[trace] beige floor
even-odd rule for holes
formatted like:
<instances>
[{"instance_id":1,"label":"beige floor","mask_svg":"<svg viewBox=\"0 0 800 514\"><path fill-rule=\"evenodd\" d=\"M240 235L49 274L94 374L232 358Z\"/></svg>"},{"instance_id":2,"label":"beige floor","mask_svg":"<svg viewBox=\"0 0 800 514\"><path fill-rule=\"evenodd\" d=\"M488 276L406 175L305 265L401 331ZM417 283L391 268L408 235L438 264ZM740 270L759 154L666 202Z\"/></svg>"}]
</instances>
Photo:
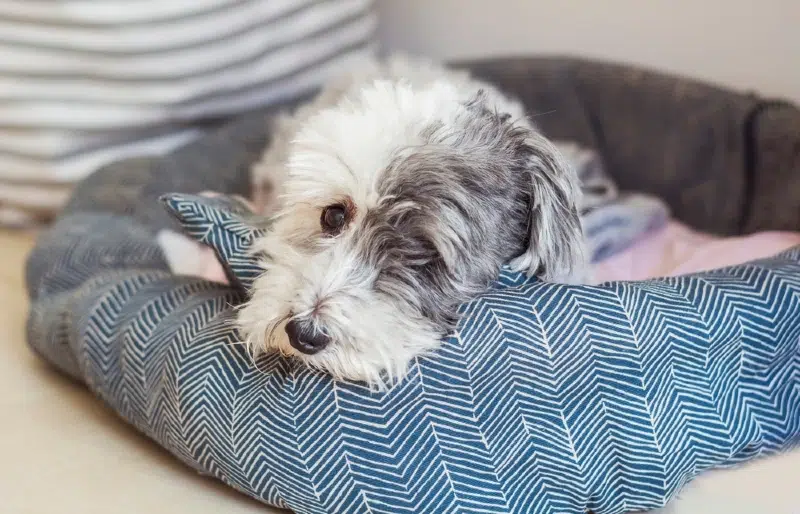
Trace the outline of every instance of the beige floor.
<instances>
[{"instance_id":1,"label":"beige floor","mask_svg":"<svg viewBox=\"0 0 800 514\"><path fill-rule=\"evenodd\" d=\"M21 274L25 255L34 242L30 235L0 231L0 421L0 514L233 514L274 512L212 480L199 477L124 424L79 386L60 377L35 358L24 345L24 323L27 308ZM788 455L764 460L736 470L710 473L694 482L666 512L673 514L800 514L800 451Z\"/></svg>"}]
</instances>

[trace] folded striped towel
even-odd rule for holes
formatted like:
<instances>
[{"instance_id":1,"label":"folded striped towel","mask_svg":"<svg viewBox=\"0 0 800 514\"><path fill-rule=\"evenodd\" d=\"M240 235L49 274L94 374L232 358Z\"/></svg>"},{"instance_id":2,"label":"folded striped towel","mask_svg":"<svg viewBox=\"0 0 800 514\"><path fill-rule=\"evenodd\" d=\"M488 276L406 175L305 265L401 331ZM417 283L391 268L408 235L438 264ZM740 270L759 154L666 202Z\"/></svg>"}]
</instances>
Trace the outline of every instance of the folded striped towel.
<instances>
[{"instance_id":1,"label":"folded striped towel","mask_svg":"<svg viewBox=\"0 0 800 514\"><path fill-rule=\"evenodd\" d=\"M199 136L208 123L295 97L314 89L334 72L375 53L376 14L373 0L140 0L134 3L117 0L63 0L45 3L8 0L0 3L0 216L0 223L25 223L51 215L63 202L71 184L103 165L127 157L163 154Z\"/></svg>"}]
</instances>

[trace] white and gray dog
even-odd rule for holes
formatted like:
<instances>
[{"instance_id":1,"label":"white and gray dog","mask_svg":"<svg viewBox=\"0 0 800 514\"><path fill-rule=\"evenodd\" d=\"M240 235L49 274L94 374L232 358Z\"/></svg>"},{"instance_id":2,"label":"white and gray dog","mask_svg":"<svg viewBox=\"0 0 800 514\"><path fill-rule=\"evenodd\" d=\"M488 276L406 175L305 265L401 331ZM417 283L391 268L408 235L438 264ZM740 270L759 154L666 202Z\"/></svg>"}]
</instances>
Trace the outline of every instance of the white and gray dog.
<instances>
[{"instance_id":1,"label":"white and gray dog","mask_svg":"<svg viewBox=\"0 0 800 514\"><path fill-rule=\"evenodd\" d=\"M251 351L277 350L340 379L361 380L380 388L404 376L413 359L437 349L441 339L455 328L458 306L486 290L503 264L549 281L582 282L588 269L579 215L580 185L577 176L563 161L557 150L529 121L522 105L490 85L434 63L397 57L370 65L326 87L314 100L276 122L274 137L254 171L257 204L270 211L274 221L268 234L256 242L254 250L263 254L263 273L255 282L251 297L238 313L238 328Z\"/></svg>"}]
</instances>

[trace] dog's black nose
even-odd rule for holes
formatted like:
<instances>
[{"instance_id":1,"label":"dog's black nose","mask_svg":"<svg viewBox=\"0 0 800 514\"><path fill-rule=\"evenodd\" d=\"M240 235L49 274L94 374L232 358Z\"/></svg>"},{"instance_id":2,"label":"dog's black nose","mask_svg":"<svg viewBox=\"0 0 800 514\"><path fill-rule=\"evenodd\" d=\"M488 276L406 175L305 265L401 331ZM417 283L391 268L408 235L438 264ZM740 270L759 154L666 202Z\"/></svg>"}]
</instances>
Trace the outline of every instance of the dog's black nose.
<instances>
[{"instance_id":1,"label":"dog's black nose","mask_svg":"<svg viewBox=\"0 0 800 514\"><path fill-rule=\"evenodd\" d=\"M301 352L309 355L317 353L326 347L330 342L330 338L321 331L316 329L309 323L293 319L286 323L285 330L292 347Z\"/></svg>"}]
</instances>

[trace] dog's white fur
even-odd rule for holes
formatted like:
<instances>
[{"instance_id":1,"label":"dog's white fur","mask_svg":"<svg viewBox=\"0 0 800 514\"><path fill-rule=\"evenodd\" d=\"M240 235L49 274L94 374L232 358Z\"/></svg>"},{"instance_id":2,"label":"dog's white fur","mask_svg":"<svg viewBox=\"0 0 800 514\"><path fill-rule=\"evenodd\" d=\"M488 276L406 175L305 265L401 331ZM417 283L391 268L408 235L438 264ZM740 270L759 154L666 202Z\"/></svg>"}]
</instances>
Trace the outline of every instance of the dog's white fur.
<instances>
[{"instance_id":1,"label":"dog's white fur","mask_svg":"<svg viewBox=\"0 0 800 514\"><path fill-rule=\"evenodd\" d=\"M306 126L324 110L326 114L327 130L350 146L358 145L358 152L370 152L358 159L372 157L377 160L406 143L415 143L412 132L414 127L454 115L462 107L461 103L470 99L480 90L486 91L499 112L508 113L516 120L524 120L526 116L525 108L520 102L503 94L493 85L473 78L465 71L445 67L433 61L401 55L395 55L384 61L366 61L338 76L324 86L317 96L291 113L283 113L274 119L271 133L272 139L262 158L253 168L255 203L262 212L274 209L284 183L293 143L304 128L308 131L317 130L323 138L322 127L315 129ZM355 106L362 97L369 105L369 118L345 117L346 110ZM363 138L382 138L375 147L367 147ZM392 121L383 117L393 115Z\"/></svg>"},{"instance_id":2,"label":"dog's white fur","mask_svg":"<svg viewBox=\"0 0 800 514\"><path fill-rule=\"evenodd\" d=\"M266 236L256 242L253 250L262 254L263 274L255 281L251 299L238 312L238 328L251 351L277 350L342 379L362 380L379 388L404 376L411 361L436 349L451 326L442 321L458 304L483 290L501 252L502 240L483 248L468 217L457 214L484 201L481 194L470 193L467 186L449 203L462 200L461 211L449 205L436 206L436 195L415 199L404 161L419 167L420 177L437 169L448 170L449 177L430 177L431 191L450 180L456 190L459 178L441 162L452 161L475 172L478 181L482 169L496 170L499 183L505 179L502 165L530 167L532 221L516 220L530 234L531 242L510 261L511 267L557 281L580 282L585 271L585 254L575 207L580 198L578 180L558 159L558 154L527 120L523 106L490 85L428 61L395 58L350 72L328 86L311 102L276 121L273 139L253 171L257 204L273 215L274 223ZM284 327L289 320L304 319L314 331L324 332L331 342L315 354L300 353L290 343ZM333 237L320 228L321 212L329 205L348 205L348 227ZM514 220L494 219L489 205L476 217L487 234ZM508 140L524 130L526 147L534 151L524 164L510 152L516 147ZM415 222L403 222L423 208L422 200L436 208L435 216ZM497 126L498 134L481 132L476 112ZM497 206L522 217L518 204L510 200ZM472 263L471 253L485 252L495 260ZM393 256L381 255L382 239L396 237L395 245L385 244ZM434 295L424 277L433 276L441 286ZM422 253L407 252L403 244L413 245L419 239ZM505 242L511 249L522 242ZM414 234L403 239L402 229Z\"/></svg>"}]
</instances>

